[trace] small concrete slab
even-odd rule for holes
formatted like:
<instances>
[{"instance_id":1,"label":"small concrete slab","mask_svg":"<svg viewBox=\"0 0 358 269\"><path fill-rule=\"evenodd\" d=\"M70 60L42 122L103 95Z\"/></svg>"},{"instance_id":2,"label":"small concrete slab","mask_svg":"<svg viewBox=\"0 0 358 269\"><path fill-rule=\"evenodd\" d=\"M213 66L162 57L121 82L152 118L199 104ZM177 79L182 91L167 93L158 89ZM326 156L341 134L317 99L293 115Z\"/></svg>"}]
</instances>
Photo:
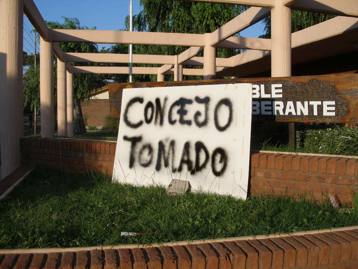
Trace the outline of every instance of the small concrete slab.
<instances>
[{"instance_id":1,"label":"small concrete slab","mask_svg":"<svg viewBox=\"0 0 358 269\"><path fill-rule=\"evenodd\" d=\"M188 192L190 192L191 188L190 182L185 180L173 179L167 188L167 193L170 195L182 195Z\"/></svg>"}]
</instances>

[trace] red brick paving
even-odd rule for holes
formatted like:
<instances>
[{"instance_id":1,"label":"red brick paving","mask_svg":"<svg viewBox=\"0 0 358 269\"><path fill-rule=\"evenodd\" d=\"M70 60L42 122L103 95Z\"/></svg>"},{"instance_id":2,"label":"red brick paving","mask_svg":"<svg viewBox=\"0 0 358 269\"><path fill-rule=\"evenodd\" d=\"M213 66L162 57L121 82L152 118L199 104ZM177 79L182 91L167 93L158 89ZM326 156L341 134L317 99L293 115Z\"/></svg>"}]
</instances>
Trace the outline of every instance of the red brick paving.
<instances>
[{"instance_id":1,"label":"red brick paving","mask_svg":"<svg viewBox=\"0 0 358 269\"><path fill-rule=\"evenodd\" d=\"M305 233L262 238L220 240L180 244L125 248L117 248L62 249L57 250L49 249L47 254L46 249L38 250L10 250L0 250L0 269L43 269L47 268L62 269L92 268L111 269L182 269L186 268L191 269L274 269L278 268L283 269L289 268L296 269L339 269L343 268L358 269L358 227L306 234Z\"/></svg>"}]
</instances>

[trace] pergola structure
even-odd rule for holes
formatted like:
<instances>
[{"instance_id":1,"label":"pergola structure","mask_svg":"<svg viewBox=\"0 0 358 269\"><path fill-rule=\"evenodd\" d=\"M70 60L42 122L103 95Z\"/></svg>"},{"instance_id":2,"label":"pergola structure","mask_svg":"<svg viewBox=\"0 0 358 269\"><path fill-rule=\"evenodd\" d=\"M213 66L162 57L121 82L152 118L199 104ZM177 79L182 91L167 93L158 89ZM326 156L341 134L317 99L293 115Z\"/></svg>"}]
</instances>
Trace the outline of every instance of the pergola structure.
<instances>
[{"instance_id":1,"label":"pergola structure","mask_svg":"<svg viewBox=\"0 0 358 269\"><path fill-rule=\"evenodd\" d=\"M41 137L53 137L55 128L53 73L53 54L57 59L57 135L73 137L73 75L77 73L116 74L129 74L129 68L116 66L79 66L75 63L89 62L98 63L128 63L128 56L121 54L87 53L65 53L58 47L58 42L88 42L110 44L132 44L184 46L189 48L179 55L133 55L133 63L162 65L158 67L133 67L133 74L156 74L159 82L164 80L164 74L171 73L178 82L186 75L202 76L206 79L214 78L218 72L223 72L228 68L232 68L271 55L271 74L274 78L291 76L291 49L344 33L349 29L358 28L358 6L356 0L208 0L205 2L229 3L253 6L213 32L202 34L139 32L90 30L49 29L33 0L0 0L0 136L0 150L1 154L0 171L0 180L13 172L20 165L20 138L23 134L22 69L22 59L23 11L40 34L40 101ZM291 8L323 12L338 15L337 17L295 33L291 33ZM271 39L238 37L234 35L271 14ZM217 47L246 49L245 51L230 58L216 58ZM203 57L195 56L203 49ZM187 66L197 66L200 68L184 68Z\"/></svg>"}]
</instances>

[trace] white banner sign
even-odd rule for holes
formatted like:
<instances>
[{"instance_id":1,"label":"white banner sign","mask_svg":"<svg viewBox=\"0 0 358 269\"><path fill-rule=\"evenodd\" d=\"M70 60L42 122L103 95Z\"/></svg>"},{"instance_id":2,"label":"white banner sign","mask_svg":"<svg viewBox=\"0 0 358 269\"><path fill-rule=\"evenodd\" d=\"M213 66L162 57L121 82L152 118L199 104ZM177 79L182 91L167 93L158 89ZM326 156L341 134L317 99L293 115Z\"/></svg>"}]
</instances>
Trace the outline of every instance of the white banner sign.
<instances>
[{"instance_id":1,"label":"white banner sign","mask_svg":"<svg viewBox=\"0 0 358 269\"><path fill-rule=\"evenodd\" d=\"M113 175L113 181L143 186L158 185L167 187L172 179L189 180L193 191L207 192L228 195L246 199L247 195L249 167L251 120L252 98L252 84L226 84L217 85L149 88L127 89L123 90L120 122Z\"/></svg>"}]
</instances>

